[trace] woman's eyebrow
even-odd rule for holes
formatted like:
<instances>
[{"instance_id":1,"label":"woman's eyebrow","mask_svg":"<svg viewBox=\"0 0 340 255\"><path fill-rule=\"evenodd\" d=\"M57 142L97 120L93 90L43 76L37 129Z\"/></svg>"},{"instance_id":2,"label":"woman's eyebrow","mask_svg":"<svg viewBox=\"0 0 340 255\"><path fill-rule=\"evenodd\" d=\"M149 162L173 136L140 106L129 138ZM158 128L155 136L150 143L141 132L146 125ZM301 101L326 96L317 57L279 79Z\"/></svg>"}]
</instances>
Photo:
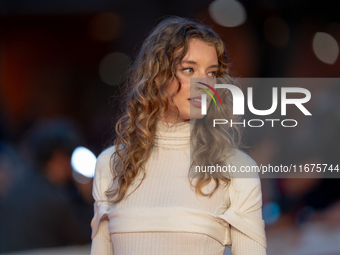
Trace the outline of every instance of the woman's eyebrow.
<instances>
[{"instance_id":1,"label":"woman's eyebrow","mask_svg":"<svg viewBox=\"0 0 340 255\"><path fill-rule=\"evenodd\" d=\"M190 60L183 60L182 63L192 64L193 65L197 65L197 62Z\"/></svg>"},{"instance_id":2,"label":"woman's eyebrow","mask_svg":"<svg viewBox=\"0 0 340 255\"><path fill-rule=\"evenodd\" d=\"M197 62L196 62L192 60L183 60L182 63L192 64L193 65L197 65ZM215 64L214 64L210 66L206 69L213 68L218 68L219 66Z\"/></svg>"}]
</instances>

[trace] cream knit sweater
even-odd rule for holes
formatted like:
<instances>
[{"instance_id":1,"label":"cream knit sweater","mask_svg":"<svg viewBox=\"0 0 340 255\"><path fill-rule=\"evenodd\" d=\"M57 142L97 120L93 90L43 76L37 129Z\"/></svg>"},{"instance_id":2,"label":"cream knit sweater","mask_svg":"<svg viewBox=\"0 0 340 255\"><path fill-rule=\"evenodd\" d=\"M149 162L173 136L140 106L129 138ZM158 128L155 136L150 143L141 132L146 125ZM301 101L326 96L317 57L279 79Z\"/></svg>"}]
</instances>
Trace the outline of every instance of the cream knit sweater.
<instances>
[{"instance_id":1,"label":"cream knit sweater","mask_svg":"<svg viewBox=\"0 0 340 255\"><path fill-rule=\"evenodd\" d=\"M137 178L127 191L130 195L117 204L110 206L104 193L113 179L110 170L110 157L114 151L114 147L108 148L98 157L93 185L94 209L95 214L91 223L92 233L91 255L166 255L170 254L183 255L223 255L226 246L230 247L232 255L266 255L266 239L262 217L262 197L260 180L257 173L254 178L231 178L231 184L226 189L222 184L211 198L196 196L188 181L188 175L190 148L189 141L191 124L187 122L176 124L168 128L165 122L159 121L156 127L157 132L155 144L150 157L146 164L146 177L140 186L134 191L140 182L142 175ZM238 150L230 160L234 166L256 165L255 161L244 153ZM207 186L202 191L206 193L213 189L215 185L213 181Z\"/></svg>"}]
</instances>

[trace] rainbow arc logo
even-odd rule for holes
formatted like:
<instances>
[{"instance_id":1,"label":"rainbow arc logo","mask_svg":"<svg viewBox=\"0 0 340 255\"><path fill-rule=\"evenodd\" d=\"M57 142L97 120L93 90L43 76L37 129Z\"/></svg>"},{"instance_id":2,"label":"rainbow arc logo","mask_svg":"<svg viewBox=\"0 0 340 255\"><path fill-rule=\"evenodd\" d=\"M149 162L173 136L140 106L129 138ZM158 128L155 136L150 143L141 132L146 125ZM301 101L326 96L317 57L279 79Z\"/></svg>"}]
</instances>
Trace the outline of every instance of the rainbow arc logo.
<instances>
[{"instance_id":1,"label":"rainbow arc logo","mask_svg":"<svg viewBox=\"0 0 340 255\"><path fill-rule=\"evenodd\" d=\"M214 93L217 97L222 107L222 102L220 97L216 90L211 86L202 82L197 82L197 83L205 86L210 89L210 90L214 92ZM202 114L204 114L205 115L207 110L206 107L207 109L206 95L204 94L202 94L201 103L202 101ZM199 89L205 92L211 97L215 104L216 107L217 105L216 101L214 97L211 93L211 92L206 89L198 87L198 89Z\"/></svg>"}]
</instances>

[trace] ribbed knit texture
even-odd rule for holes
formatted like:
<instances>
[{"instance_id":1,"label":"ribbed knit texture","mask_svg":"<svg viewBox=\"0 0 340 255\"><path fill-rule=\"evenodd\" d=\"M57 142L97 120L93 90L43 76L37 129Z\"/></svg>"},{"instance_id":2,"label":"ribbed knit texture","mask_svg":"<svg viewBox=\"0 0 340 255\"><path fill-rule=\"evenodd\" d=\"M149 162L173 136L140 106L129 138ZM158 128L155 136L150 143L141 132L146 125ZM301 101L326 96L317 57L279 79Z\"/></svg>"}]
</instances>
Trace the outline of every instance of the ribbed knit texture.
<instances>
[{"instance_id":1,"label":"ribbed knit texture","mask_svg":"<svg viewBox=\"0 0 340 255\"><path fill-rule=\"evenodd\" d=\"M196 196L194 189L190 187L188 176L190 148L189 142L192 125L188 122L176 124L168 128L165 122L159 121L157 127L156 141L149 159L146 164L146 177L138 188L132 192L138 185L142 175L137 176L137 178L129 188L127 194L133 193L126 197L120 202L109 209L112 210L125 208L151 207L170 207L183 207L195 209L218 215L223 214L230 205L229 191L221 185L211 198ZM91 255L158 255L162 254L191 255L197 254L222 255L226 246L206 234L187 232L165 232L109 233L109 221L107 217L101 220L97 232L92 241ZM110 172L109 159L114 149L110 147L100 155L97 162L96 173L94 180L93 195L96 201L106 200L105 192L112 177ZM255 241L231 226L231 235L232 243L231 250L233 255L262 255L266 254L265 248ZM215 184L212 180L209 185L203 188L203 192L208 193L214 188ZM261 209L249 213L262 219Z\"/></svg>"}]
</instances>

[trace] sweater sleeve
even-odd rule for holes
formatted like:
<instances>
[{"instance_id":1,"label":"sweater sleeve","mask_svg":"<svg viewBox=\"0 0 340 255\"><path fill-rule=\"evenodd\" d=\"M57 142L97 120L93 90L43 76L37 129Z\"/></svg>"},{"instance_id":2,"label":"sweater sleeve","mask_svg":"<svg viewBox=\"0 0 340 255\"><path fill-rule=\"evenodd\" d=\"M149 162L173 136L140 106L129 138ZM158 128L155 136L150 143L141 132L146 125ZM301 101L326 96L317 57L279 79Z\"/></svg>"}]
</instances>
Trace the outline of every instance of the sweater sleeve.
<instances>
[{"instance_id":1,"label":"sweater sleeve","mask_svg":"<svg viewBox=\"0 0 340 255\"><path fill-rule=\"evenodd\" d=\"M266 255L266 248L258 243L258 242L246 235L235 227L231 225L231 241L232 239L231 251L232 255L245 255L249 254L256 255ZM262 218L262 214L261 209L258 209L248 214L258 218Z\"/></svg>"},{"instance_id":2,"label":"sweater sleeve","mask_svg":"<svg viewBox=\"0 0 340 255\"><path fill-rule=\"evenodd\" d=\"M235 177L231 178L231 182L229 188L230 202L230 206L223 215L222 217L227 220L230 225L230 232L231 246L230 246L232 255L266 255L266 247L267 249L265 230L265 224L262 218L262 196L260 179L257 172L247 174L242 177ZM237 160L237 166L239 170L241 166L257 166L256 162L250 157L243 152L239 152L239 157Z\"/></svg>"},{"instance_id":3,"label":"sweater sleeve","mask_svg":"<svg viewBox=\"0 0 340 255\"><path fill-rule=\"evenodd\" d=\"M109 184L113 177L110 170L110 157L114 151L111 147L100 154L98 157L95 170L95 175L93 181L93 187L92 194L95 200L94 207L94 216L91 222L92 234L91 255L113 255L113 245L110 237L108 223L109 225L108 213L110 209L110 206L105 193L109 186Z\"/></svg>"}]
</instances>

